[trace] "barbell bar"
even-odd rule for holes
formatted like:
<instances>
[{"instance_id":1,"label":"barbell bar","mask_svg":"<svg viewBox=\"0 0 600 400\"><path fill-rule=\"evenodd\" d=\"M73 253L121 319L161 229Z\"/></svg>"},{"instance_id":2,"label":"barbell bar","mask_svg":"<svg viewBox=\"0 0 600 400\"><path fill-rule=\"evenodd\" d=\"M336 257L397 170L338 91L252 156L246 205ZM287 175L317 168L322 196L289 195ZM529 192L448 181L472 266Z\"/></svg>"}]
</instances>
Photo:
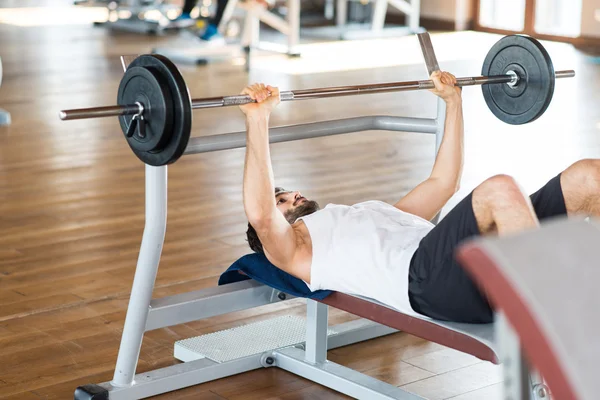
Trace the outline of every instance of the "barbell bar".
<instances>
[{"instance_id":1,"label":"barbell bar","mask_svg":"<svg viewBox=\"0 0 600 400\"><path fill-rule=\"evenodd\" d=\"M405 81L385 83L330 87L285 91L280 92L281 101L289 101L313 99L391 92L433 89L435 87L432 80L419 80L417 81ZM64 110L60 111L59 116L61 120L70 120L105 117L128 115L143 114L143 104L130 104L128 105L120 105ZM511 86L518 85L520 78L514 71L508 71L507 74L490 76L462 77L457 79L456 86L462 87L467 86L495 84L507 84ZM247 95L232 95L232 96L192 99L192 109L201 109L248 104L255 101ZM555 79L575 77L575 70L562 70L555 72Z\"/></svg>"},{"instance_id":2,"label":"barbell bar","mask_svg":"<svg viewBox=\"0 0 600 400\"><path fill-rule=\"evenodd\" d=\"M254 102L248 95L244 95L191 99L186 83L180 72L172 61L161 55L152 54L137 56L128 66L119 85L116 105L111 106L62 110L59 114L60 120L70 120L117 116L124 136L136 156L146 164L157 166L173 163L185 152L191 134L193 109L203 109L246 104ZM572 70L555 71L549 55L538 40L525 35L510 35L501 39L492 46L485 59L479 76L457 78L458 87L479 85L482 89L484 99L492 113L503 122L514 125L532 122L544 113L552 100L556 79L574 77L576 73ZM432 80L407 81L284 91L280 93L281 101L290 101L380 93L431 89L435 87ZM419 38L429 72L439 68L428 36L420 34Z\"/></svg>"}]
</instances>

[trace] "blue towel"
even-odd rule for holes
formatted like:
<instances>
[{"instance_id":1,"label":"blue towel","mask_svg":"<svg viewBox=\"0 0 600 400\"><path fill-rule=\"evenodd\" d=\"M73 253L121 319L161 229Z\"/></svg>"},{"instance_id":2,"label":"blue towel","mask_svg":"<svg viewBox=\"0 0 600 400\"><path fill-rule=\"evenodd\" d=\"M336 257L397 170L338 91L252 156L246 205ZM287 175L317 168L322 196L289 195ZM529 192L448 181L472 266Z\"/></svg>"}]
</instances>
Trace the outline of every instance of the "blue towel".
<instances>
[{"instance_id":1,"label":"blue towel","mask_svg":"<svg viewBox=\"0 0 600 400\"><path fill-rule=\"evenodd\" d=\"M223 285L250 279L253 279L264 284L281 291L297 297L303 297L317 300L321 300L329 296L332 292L328 290L319 290L312 292L306 284L301 280L283 271L271 264L263 254L254 253L243 256L232 264L220 277L218 284ZM242 274L238 271L242 271L245 275Z\"/></svg>"}]
</instances>

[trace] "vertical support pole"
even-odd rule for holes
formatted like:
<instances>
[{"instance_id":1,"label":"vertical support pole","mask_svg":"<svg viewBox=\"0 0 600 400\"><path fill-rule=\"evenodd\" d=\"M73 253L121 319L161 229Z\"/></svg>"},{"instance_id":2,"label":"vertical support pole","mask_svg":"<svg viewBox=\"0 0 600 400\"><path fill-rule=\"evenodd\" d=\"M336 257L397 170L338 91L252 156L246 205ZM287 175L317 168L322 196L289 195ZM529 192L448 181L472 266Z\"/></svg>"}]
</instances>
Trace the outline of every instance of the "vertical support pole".
<instances>
[{"instance_id":1,"label":"vertical support pole","mask_svg":"<svg viewBox=\"0 0 600 400\"><path fill-rule=\"evenodd\" d=\"M260 22L258 18L252 11L251 7L248 8L246 8L246 13L244 19L244 24L241 37L241 46L244 52L245 60L245 70L248 72L250 69L250 65L252 53L252 46L257 47L259 39L259 34Z\"/></svg>"},{"instance_id":2,"label":"vertical support pole","mask_svg":"<svg viewBox=\"0 0 600 400\"><path fill-rule=\"evenodd\" d=\"M472 9L471 2L470 0L458 0L456 3L455 13L456 12L455 24L454 29L457 31L461 31L469 29L469 19L470 15L469 11L473 10Z\"/></svg>"},{"instance_id":3,"label":"vertical support pole","mask_svg":"<svg viewBox=\"0 0 600 400\"><path fill-rule=\"evenodd\" d=\"M336 9L336 25L341 35L346 24L347 20L347 4L349 0L337 0Z\"/></svg>"},{"instance_id":4,"label":"vertical support pole","mask_svg":"<svg viewBox=\"0 0 600 400\"><path fill-rule=\"evenodd\" d=\"M223 12L223 14L218 26L218 31L224 35L226 32L226 27L227 25L230 21L237 5L238 0L228 0L227 4Z\"/></svg>"},{"instance_id":5,"label":"vertical support pole","mask_svg":"<svg viewBox=\"0 0 600 400\"><path fill-rule=\"evenodd\" d=\"M324 17L328 20L332 20L334 17L334 0L325 0L324 11Z\"/></svg>"},{"instance_id":6,"label":"vertical support pole","mask_svg":"<svg viewBox=\"0 0 600 400\"><path fill-rule=\"evenodd\" d=\"M409 27L412 32L416 32L419 28L420 20L420 0L411 0L411 11L409 15L408 16L408 23Z\"/></svg>"},{"instance_id":7,"label":"vertical support pole","mask_svg":"<svg viewBox=\"0 0 600 400\"><path fill-rule=\"evenodd\" d=\"M387 0L375 0L374 10L373 13L371 30L374 32L380 32L383 30L385 22L385 18L387 10L388 2Z\"/></svg>"},{"instance_id":8,"label":"vertical support pole","mask_svg":"<svg viewBox=\"0 0 600 400\"><path fill-rule=\"evenodd\" d=\"M241 33L240 37L241 45L242 47L246 47L250 46L251 40L251 17L248 11L247 10L245 15L244 15L242 32Z\"/></svg>"},{"instance_id":9,"label":"vertical support pole","mask_svg":"<svg viewBox=\"0 0 600 400\"><path fill-rule=\"evenodd\" d=\"M167 202L167 166L156 167L145 165L145 190L146 195L145 214L145 226L126 317L112 384L118 387L130 386L133 381L141 347L154 286L165 236L166 230Z\"/></svg>"},{"instance_id":10,"label":"vertical support pole","mask_svg":"<svg viewBox=\"0 0 600 400\"><path fill-rule=\"evenodd\" d=\"M247 47L254 48L258 47L258 45L260 38L260 21L258 17L251 8L247 8L244 20L244 29L242 35L241 43L243 47Z\"/></svg>"},{"instance_id":11,"label":"vertical support pole","mask_svg":"<svg viewBox=\"0 0 600 400\"><path fill-rule=\"evenodd\" d=\"M520 343L518 335L514 331L503 313L499 312L496 316L495 330L495 334L499 344L500 358L503 368L504 381L503 384L503 398L508 399L531 400L533 394L530 386L528 365L521 351Z\"/></svg>"},{"instance_id":12,"label":"vertical support pole","mask_svg":"<svg viewBox=\"0 0 600 400\"><path fill-rule=\"evenodd\" d=\"M299 42L300 20L300 0L288 0L288 16L287 21L289 26L288 41L288 55L297 55L298 51L297 47Z\"/></svg>"},{"instance_id":13,"label":"vertical support pole","mask_svg":"<svg viewBox=\"0 0 600 400\"><path fill-rule=\"evenodd\" d=\"M307 299L307 311L305 360L312 363L321 363L325 361L327 357L327 340L328 318L328 306L325 304L317 302L313 300Z\"/></svg>"}]
</instances>

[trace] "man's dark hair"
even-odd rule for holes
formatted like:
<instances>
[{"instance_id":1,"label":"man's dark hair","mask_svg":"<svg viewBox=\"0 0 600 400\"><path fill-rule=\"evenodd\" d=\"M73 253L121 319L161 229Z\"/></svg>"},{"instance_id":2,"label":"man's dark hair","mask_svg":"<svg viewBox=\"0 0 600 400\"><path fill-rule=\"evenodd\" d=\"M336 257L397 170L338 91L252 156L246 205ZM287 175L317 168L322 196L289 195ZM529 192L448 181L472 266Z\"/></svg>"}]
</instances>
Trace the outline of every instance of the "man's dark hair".
<instances>
[{"instance_id":1,"label":"man's dark hair","mask_svg":"<svg viewBox=\"0 0 600 400\"><path fill-rule=\"evenodd\" d=\"M289 223L292 224L299 218L313 213L319 210L319 206L317 202L310 200L302 204L294 210L286 212L284 216ZM255 229L249 222L248 224L248 228L246 233L249 246L255 253L264 253L263 247ZM277 187L275 189L275 195L286 192L283 188Z\"/></svg>"},{"instance_id":2,"label":"man's dark hair","mask_svg":"<svg viewBox=\"0 0 600 400\"><path fill-rule=\"evenodd\" d=\"M247 240L250 247L255 253L264 253L264 251L262 245L256 231L249 222L248 224L248 228L246 233L247 237Z\"/></svg>"}]
</instances>

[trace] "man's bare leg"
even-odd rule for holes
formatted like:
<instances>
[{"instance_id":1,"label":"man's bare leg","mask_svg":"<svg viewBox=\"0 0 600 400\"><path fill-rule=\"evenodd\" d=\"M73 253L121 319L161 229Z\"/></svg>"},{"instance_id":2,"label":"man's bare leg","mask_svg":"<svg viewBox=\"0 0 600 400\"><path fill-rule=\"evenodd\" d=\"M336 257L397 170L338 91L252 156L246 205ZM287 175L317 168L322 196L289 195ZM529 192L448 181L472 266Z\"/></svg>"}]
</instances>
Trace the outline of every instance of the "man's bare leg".
<instances>
[{"instance_id":1,"label":"man's bare leg","mask_svg":"<svg viewBox=\"0 0 600 400\"><path fill-rule=\"evenodd\" d=\"M519 185L510 176L504 175L497 175L486 180L473 191L472 198L472 205L476 220L481 234L496 233L500 235L512 233L539 227L539 222L533 208L529 197L525 195Z\"/></svg>"},{"instance_id":2,"label":"man's bare leg","mask_svg":"<svg viewBox=\"0 0 600 400\"><path fill-rule=\"evenodd\" d=\"M585 159L575 163L561 173L560 180L566 208L569 215L583 215L600 216L600 160L592 159Z\"/></svg>"}]
</instances>

